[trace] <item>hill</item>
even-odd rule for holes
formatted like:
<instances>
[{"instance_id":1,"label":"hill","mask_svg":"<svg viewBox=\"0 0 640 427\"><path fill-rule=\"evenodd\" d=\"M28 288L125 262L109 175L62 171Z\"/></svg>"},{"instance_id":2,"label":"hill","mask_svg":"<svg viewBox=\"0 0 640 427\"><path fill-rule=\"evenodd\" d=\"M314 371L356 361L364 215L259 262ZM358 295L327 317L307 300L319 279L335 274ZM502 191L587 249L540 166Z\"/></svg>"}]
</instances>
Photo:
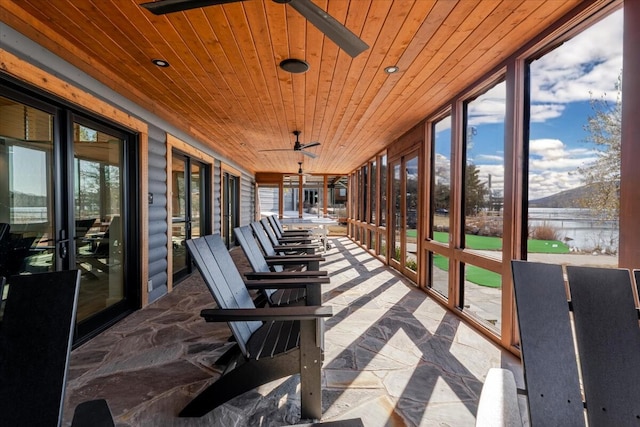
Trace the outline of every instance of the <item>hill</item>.
<instances>
[{"instance_id":1,"label":"hill","mask_svg":"<svg viewBox=\"0 0 640 427\"><path fill-rule=\"evenodd\" d=\"M588 199L595 189L591 186L583 186L568 190L563 191L543 198L529 201L529 207L540 208L581 208L585 206L583 200Z\"/></svg>"}]
</instances>

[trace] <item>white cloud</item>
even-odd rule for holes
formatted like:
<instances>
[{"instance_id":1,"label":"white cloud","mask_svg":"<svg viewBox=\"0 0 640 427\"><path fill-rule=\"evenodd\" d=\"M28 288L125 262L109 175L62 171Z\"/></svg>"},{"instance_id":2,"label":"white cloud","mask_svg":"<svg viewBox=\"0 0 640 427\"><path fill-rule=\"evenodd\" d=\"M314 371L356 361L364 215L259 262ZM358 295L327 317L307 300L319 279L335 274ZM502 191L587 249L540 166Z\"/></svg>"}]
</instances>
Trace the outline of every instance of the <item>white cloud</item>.
<instances>
[{"instance_id":1,"label":"white cloud","mask_svg":"<svg viewBox=\"0 0 640 427\"><path fill-rule=\"evenodd\" d=\"M535 199L543 197L583 185L581 176L576 172L576 168L585 166L597 159L594 151L582 147L569 149L563 142L557 139L538 139L530 141L529 149L530 153L529 168L529 199Z\"/></svg>"},{"instance_id":2,"label":"white cloud","mask_svg":"<svg viewBox=\"0 0 640 427\"><path fill-rule=\"evenodd\" d=\"M606 94L606 98L614 100L617 95L616 84L622 69L622 47L623 15L622 8L566 42L561 46L532 62L531 69L531 95L533 103L558 104L589 100L591 96L598 98Z\"/></svg>"},{"instance_id":3,"label":"white cloud","mask_svg":"<svg viewBox=\"0 0 640 427\"><path fill-rule=\"evenodd\" d=\"M554 104L546 103L544 104L532 104L530 108L530 122L544 122L547 120L556 118L561 116L565 109L565 104Z\"/></svg>"},{"instance_id":4,"label":"white cloud","mask_svg":"<svg viewBox=\"0 0 640 427\"><path fill-rule=\"evenodd\" d=\"M468 104L468 121L469 125L477 126L482 124L503 123L504 121L506 106L506 82L501 82L490 89L486 92L479 96Z\"/></svg>"}]
</instances>

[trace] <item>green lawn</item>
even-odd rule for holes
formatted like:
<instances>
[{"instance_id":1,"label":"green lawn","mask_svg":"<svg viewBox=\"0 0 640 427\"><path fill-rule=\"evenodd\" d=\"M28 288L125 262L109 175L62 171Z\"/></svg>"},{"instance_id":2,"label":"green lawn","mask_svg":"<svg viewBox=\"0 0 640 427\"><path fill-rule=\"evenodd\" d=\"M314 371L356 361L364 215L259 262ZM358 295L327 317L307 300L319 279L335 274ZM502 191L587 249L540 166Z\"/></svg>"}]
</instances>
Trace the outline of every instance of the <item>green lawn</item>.
<instances>
[{"instance_id":1,"label":"green lawn","mask_svg":"<svg viewBox=\"0 0 640 427\"><path fill-rule=\"evenodd\" d=\"M473 283L492 288L501 288L501 276L494 272L471 265L465 265L465 279ZM434 265L444 271L448 271L449 269L448 259L441 255L434 254L433 261Z\"/></svg>"},{"instance_id":2,"label":"green lawn","mask_svg":"<svg viewBox=\"0 0 640 427\"><path fill-rule=\"evenodd\" d=\"M465 265L465 279L473 283L483 286L497 288L501 288L501 275L472 265ZM569 253L569 247L565 244L559 241L531 240L527 240L528 250L531 253L557 253L555 254ZM502 250L502 239L497 237L470 235L466 235L466 247L470 249L483 250ZM435 266L445 271L449 269L448 259L440 255L435 254L433 260ZM434 232L434 240L443 243L448 243L449 234L445 232Z\"/></svg>"},{"instance_id":3,"label":"green lawn","mask_svg":"<svg viewBox=\"0 0 640 427\"><path fill-rule=\"evenodd\" d=\"M501 275L472 265L466 265L465 270L466 280L479 285L495 288L501 287ZM569 253L569 248L565 243L555 240L538 240L528 239L527 243L528 253L543 253L560 254ZM502 238L498 237L471 235L467 234L465 243L468 249L485 250L493 250L498 251L502 250ZM448 259L440 255L434 255L433 262L435 266L445 271L448 271ZM434 240L441 243L448 243L449 233L445 232L434 232L433 235ZM417 237L417 233L415 229L406 230L407 237Z\"/></svg>"},{"instance_id":4,"label":"green lawn","mask_svg":"<svg viewBox=\"0 0 640 427\"><path fill-rule=\"evenodd\" d=\"M529 239L527 242L528 248L528 252L533 253L559 253L557 254L569 253L569 248L565 243L555 240L537 240ZM466 235L466 246L468 249L485 250L502 250L502 239L497 237L470 235ZM447 243L448 241L449 234L445 232L434 232L434 240L443 243Z\"/></svg>"}]
</instances>

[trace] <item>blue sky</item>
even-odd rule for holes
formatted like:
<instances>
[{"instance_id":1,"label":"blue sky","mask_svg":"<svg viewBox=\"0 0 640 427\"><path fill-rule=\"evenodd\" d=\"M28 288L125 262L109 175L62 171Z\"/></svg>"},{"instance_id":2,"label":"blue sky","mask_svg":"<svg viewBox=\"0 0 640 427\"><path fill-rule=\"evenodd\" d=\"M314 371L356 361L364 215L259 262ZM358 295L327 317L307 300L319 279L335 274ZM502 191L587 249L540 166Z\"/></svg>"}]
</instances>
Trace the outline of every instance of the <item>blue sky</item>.
<instances>
[{"instance_id":1,"label":"blue sky","mask_svg":"<svg viewBox=\"0 0 640 427\"><path fill-rule=\"evenodd\" d=\"M622 10L619 10L582 32L531 64L531 102L529 199L542 197L582 185L580 175L575 172L577 168L593 161L596 156L593 146L586 144L584 126L592 112L589 102L592 97L615 101L618 95L616 84L622 69ZM504 107L505 93L504 84L500 84L479 97L469 105L469 122L476 130L468 157L480 169L481 177L491 174L494 189L503 185L503 134ZM443 156L439 161L448 162L449 153L440 152ZM439 137L448 138L449 130L445 129Z\"/></svg>"}]
</instances>

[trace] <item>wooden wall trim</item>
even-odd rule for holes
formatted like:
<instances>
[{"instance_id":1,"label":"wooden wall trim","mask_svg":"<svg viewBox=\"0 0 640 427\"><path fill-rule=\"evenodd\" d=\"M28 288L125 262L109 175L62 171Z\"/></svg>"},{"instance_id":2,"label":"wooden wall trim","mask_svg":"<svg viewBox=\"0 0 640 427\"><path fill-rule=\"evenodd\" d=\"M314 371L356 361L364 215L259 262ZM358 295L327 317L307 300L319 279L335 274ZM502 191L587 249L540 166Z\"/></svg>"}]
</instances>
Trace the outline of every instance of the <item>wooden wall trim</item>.
<instances>
[{"instance_id":1,"label":"wooden wall trim","mask_svg":"<svg viewBox=\"0 0 640 427\"><path fill-rule=\"evenodd\" d=\"M416 149L419 145L424 143L426 120L423 120L405 133L393 142L387 146L388 162L396 159L407 153L411 152Z\"/></svg>"},{"instance_id":2,"label":"wooden wall trim","mask_svg":"<svg viewBox=\"0 0 640 427\"><path fill-rule=\"evenodd\" d=\"M625 4L624 17L623 56L624 64L622 82L623 101L622 106L622 119L621 156L620 212L619 223L620 227L619 244L619 266L626 268L640 268L640 245L637 240L640 235L640 222L637 214L640 210L640 169L636 164L640 156L640 145L636 139L640 132L640 122L638 118L640 111L640 81L637 77L640 70L640 54L638 50L640 43L640 2L628 0Z\"/></svg>"}]
</instances>

